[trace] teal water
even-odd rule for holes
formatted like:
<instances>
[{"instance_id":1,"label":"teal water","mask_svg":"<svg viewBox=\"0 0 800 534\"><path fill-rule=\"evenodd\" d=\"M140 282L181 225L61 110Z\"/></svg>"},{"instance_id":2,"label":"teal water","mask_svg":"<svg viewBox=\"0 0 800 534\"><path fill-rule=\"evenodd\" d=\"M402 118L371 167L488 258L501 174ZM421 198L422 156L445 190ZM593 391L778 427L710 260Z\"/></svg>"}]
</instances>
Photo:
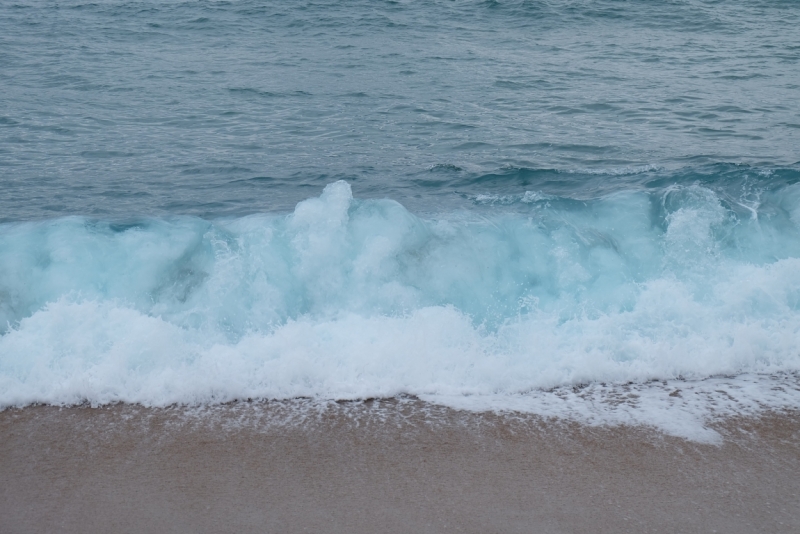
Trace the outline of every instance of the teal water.
<instances>
[{"instance_id":1,"label":"teal water","mask_svg":"<svg viewBox=\"0 0 800 534\"><path fill-rule=\"evenodd\" d=\"M343 1L243 2L28 1L0 6L0 406L79 402L204 403L246 398L352 399L409 394L443 402L520 409L520 398L575 385L726 378L733 406L800 406L798 388L777 390L757 377L796 376L800 365L800 6L792 1ZM700 414L715 402L668 411Z\"/></svg>"},{"instance_id":2,"label":"teal water","mask_svg":"<svg viewBox=\"0 0 800 534\"><path fill-rule=\"evenodd\" d=\"M2 2L0 13L0 163L4 193L0 199L0 221L34 220L75 214L105 219L186 214L207 218L286 210L340 178L350 181L358 198L392 198L417 211L462 208L464 195L532 190L581 197L622 189L705 179L728 181L729 166L718 180L715 165L740 165L738 180L759 175L753 169L780 169L796 180L800 134L800 29L800 9L794 1L768 0L705 1L513 0L223 2L67 1ZM649 168L645 178L634 173Z\"/></svg>"}]
</instances>

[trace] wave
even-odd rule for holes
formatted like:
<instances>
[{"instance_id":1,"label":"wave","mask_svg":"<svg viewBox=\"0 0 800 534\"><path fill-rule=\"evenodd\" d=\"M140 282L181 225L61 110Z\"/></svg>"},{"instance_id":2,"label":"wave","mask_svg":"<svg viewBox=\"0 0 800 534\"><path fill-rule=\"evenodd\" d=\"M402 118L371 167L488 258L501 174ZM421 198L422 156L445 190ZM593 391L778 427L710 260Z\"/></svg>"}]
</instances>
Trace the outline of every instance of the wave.
<instances>
[{"instance_id":1,"label":"wave","mask_svg":"<svg viewBox=\"0 0 800 534\"><path fill-rule=\"evenodd\" d=\"M494 194L502 195L539 193L580 200L596 200L616 193L637 190L642 190L657 194L674 185L686 186L699 185L711 190L727 199L735 201L800 182L800 170L796 165L785 167L752 166L726 163L716 163L672 169L653 165L576 169L563 169L507 166L488 173L476 172L465 172L459 167L442 165L436 166L430 171L440 174L442 169L452 169L446 180L437 175L433 179L415 178L414 183L429 193L433 188L456 190L467 196Z\"/></svg>"},{"instance_id":2,"label":"wave","mask_svg":"<svg viewBox=\"0 0 800 534\"><path fill-rule=\"evenodd\" d=\"M468 405L519 407L521 398L544 390L590 384L618 384L800 372L800 185L785 185L734 200L699 184L617 192L589 202L527 192L518 199L527 210L463 211L422 219L392 200L355 200L346 181L329 184L320 196L299 203L293 213L208 221L195 218L150 219L121 224L74 217L0 225L0 399L0 407L45 403L58 404L132 402L155 406L262 398L362 399L406 394Z\"/></svg>"}]
</instances>

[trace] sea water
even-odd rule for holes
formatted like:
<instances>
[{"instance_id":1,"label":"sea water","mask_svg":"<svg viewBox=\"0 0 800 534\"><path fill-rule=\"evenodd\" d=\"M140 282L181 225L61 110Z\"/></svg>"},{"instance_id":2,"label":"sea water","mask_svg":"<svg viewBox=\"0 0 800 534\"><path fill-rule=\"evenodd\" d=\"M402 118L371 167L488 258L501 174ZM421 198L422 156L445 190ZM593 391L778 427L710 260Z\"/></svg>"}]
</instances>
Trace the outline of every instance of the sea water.
<instances>
[{"instance_id":1,"label":"sea water","mask_svg":"<svg viewBox=\"0 0 800 534\"><path fill-rule=\"evenodd\" d=\"M714 439L706 424L710 417L800 406L800 4L778 0L699 1L522 0L222 2L142 1L30 1L0 6L0 407L78 403L207 404L247 398L336 400L409 395L465 409L517 410L600 423L647 423L686 437Z\"/></svg>"}]
</instances>

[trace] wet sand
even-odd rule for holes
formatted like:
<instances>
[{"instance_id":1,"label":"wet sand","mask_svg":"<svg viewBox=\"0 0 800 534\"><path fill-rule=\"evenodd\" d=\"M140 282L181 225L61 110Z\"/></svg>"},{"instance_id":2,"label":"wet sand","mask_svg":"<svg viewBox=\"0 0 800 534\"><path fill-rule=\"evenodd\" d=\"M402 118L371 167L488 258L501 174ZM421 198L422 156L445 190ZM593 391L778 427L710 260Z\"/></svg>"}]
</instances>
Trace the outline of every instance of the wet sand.
<instances>
[{"instance_id":1,"label":"wet sand","mask_svg":"<svg viewBox=\"0 0 800 534\"><path fill-rule=\"evenodd\" d=\"M89 408L33 407L0 411L0 532L135 533L274 533L315 532L335 533L520 532L530 533L709 532L731 533L800 532L800 412L773 413L757 419L728 420L716 426L725 439L721 445L697 444L642 428L596 428L527 416L463 413L410 400L316 405L309 403L238 403L207 409L148 409L136 406Z\"/></svg>"}]
</instances>

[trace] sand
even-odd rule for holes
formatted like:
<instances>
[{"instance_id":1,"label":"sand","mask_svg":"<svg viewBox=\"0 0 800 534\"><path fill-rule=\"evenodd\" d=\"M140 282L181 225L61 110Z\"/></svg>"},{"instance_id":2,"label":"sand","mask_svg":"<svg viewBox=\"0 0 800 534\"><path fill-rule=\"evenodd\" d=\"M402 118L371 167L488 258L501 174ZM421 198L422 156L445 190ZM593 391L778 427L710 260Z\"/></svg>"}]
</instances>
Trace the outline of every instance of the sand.
<instances>
[{"instance_id":1,"label":"sand","mask_svg":"<svg viewBox=\"0 0 800 534\"><path fill-rule=\"evenodd\" d=\"M800 412L769 413L759 418L725 420L715 425L725 438L721 445L694 443L645 428L591 427L530 416L462 413L411 399L360 403L244 402L203 409L179 408L157 409L126 405L101 408L33 407L0 411L0 532L135 533L296 533L403 533L452 532L489 533L800 532Z\"/></svg>"}]
</instances>

